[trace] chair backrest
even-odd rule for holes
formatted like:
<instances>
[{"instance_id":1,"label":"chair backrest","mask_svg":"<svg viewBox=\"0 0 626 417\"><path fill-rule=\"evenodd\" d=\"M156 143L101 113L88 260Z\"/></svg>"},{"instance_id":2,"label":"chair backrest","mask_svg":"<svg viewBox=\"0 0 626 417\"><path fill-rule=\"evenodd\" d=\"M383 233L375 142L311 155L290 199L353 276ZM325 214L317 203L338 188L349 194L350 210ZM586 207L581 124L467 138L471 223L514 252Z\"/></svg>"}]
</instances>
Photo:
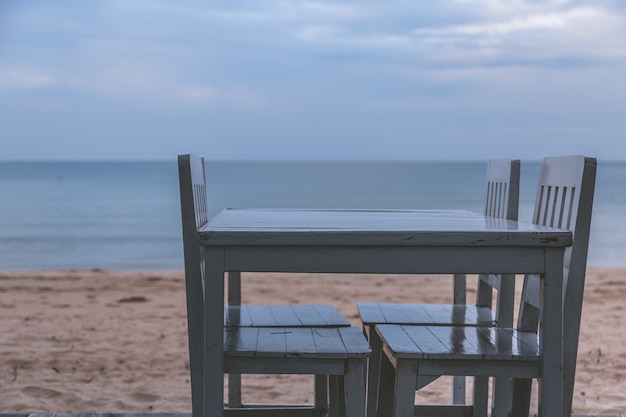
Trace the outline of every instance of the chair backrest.
<instances>
[{"instance_id":1,"label":"chair backrest","mask_svg":"<svg viewBox=\"0 0 626 417\"><path fill-rule=\"evenodd\" d=\"M514 220L518 219L519 192L520 176L520 161L508 159L493 159L488 162L487 177L487 190L485 208L484 213L489 216Z\"/></svg>"},{"instance_id":2,"label":"chair backrest","mask_svg":"<svg viewBox=\"0 0 626 417\"><path fill-rule=\"evenodd\" d=\"M178 155L179 177L184 256L187 281L195 281L194 277L198 277L196 285L202 294L202 270L203 266L202 253L197 242L197 231L208 222L208 212L204 165L204 158L193 154Z\"/></svg>"},{"instance_id":3,"label":"chair backrest","mask_svg":"<svg viewBox=\"0 0 626 417\"><path fill-rule=\"evenodd\" d=\"M512 220L518 220L520 172L520 161L509 159L493 159L488 162L487 175L487 189L484 213L489 216ZM506 327L512 326L513 319L514 279L503 280L501 275L485 274L478 277L476 301L476 306L492 308L493 300L493 289L498 290L496 313L496 319L499 324Z\"/></svg>"},{"instance_id":4,"label":"chair backrest","mask_svg":"<svg viewBox=\"0 0 626 417\"><path fill-rule=\"evenodd\" d=\"M183 240L186 292L190 363L202 363L203 358L204 328L203 322L204 306L203 292L204 280L204 271L203 252L198 244L197 236L198 229L208 222L208 216L204 167L204 158L194 155L186 154L178 156L179 179ZM196 368L191 371L192 385L192 397L201 398L202 383L194 380L202 380L202 375ZM201 414L196 408L194 404L194 415Z\"/></svg>"},{"instance_id":5,"label":"chair backrest","mask_svg":"<svg viewBox=\"0 0 626 417\"><path fill-rule=\"evenodd\" d=\"M565 249L563 271L563 314L566 319L563 322L563 345L564 403L565 411L571 411L571 407L584 287L597 163L596 159L582 156L548 157L542 161L532 223L571 230L573 237L573 245ZM539 290L539 277L534 275L525 276L518 320L518 329L525 331L537 331L541 314Z\"/></svg>"},{"instance_id":6,"label":"chair backrest","mask_svg":"<svg viewBox=\"0 0 626 417\"><path fill-rule=\"evenodd\" d=\"M579 322L581 310L585 276L596 170L596 159L582 156L544 158L541 167L532 223L571 230L573 237L573 245L565 249L563 287L564 313L568 318L567 322ZM538 292L539 284L537 276L531 275L525 277L518 327L523 330L535 331L538 323L540 304ZM527 307L538 310L533 313L526 312Z\"/></svg>"}]
</instances>

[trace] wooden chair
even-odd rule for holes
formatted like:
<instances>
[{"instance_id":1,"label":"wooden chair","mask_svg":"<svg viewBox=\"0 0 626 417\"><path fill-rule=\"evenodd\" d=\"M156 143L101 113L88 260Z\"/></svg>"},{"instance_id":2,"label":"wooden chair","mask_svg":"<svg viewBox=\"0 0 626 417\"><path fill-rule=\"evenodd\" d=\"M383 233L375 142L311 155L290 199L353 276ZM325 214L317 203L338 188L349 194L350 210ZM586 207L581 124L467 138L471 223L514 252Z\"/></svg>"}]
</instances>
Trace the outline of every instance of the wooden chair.
<instances>
[{"instance_id":1,"label":"wooden chair","mask_svg":"<svg viewBox=\"0 0 626 417\"><path fill-rule=\"evenodd\" d=\"M482 275L478 276L476 303L472 305L466 304L466 275L454 275L454 285L453 304L381 303L361 303L357 305L365 333L373 350L369 360L368 375L368 417L374 417L376 412L377 386L382 355L382 345L374 330L374 325L385 324L491 326L511 327L513 322L514 276ZM517 220L519 195L520 160L498 159L488 161L486 182L487 188L484 213L493 217ZM475 379L474 404L482 404L486 411L488 395L488 379ZM465 377L455 377L453 385L453 403L458 404L465 404ZM425 385L437 378L422 378L420 384ZM498 295L495 308L492 295L495 289Z\"/></svg>"},{"instance_id":2,"label":"wooden chair","mask_svg":"<svg viewBox=\"0 0 626 417\"><path fill-rule=\"evenodd\" d=\"M515 416L528 416L530 396L530 378L540 377L541 355L538 333L541 317L540 289L539 275L525 276L517 328L488 327L446 326L379 325L375 329L382 342L385 355L379 381L378 415L410 416L417 415L478 416L471 406L422 406L414 404L418 374L499 376L515 378L512 404L509 411ZM567 249L564 257L563 306L564 323L563 356L563 392L564 416L570 416L574 378L593 197L595 185L596 159L579 156L543 159L533 220L537 224L570 229L573 234L573 245Z\"/></svg>"},{"instance_id":3,"label":"wooden chair","mask_svg":"<svg viewBox=\"0 0 626 417\"><path fill-rule=\"evenodd\" d=\"M230 376L228 413L254 410L256 415L278 415L296 413L318 416L325 411L332 416L362 415L365 407L364 400L365 361L371 350L359 329L354 327L331 305L273 305L269 306L227 305L224 310L224 339L225 371ZM203 252L197 241L197 230L208 222L204 162L202 157L187 154L178 156L185 268L193 416L203 415L202 385L203 381L203 343L204 275ZM240 375L245 373L266 374L278 373L315 375L315 402L314 407L245 405L241 403ZM229 278L229 303L240 303L240 273L230 273L235 279Z\"/></svg>"},{"instance_id":4,"label":"wooden chair","mask_svg":"<svg viewBox=\"0 0 626 417\"><path fill-rule=\"evenodd\" d=\"M349 327L350 323L334 306L326 304L308 305L283 305L241 306L241 274L237 271L230 271L228 275L228 305L224 308L225 326L260 327L292 327L305 326L328 327ZM181 208L185 210L193 209L195 212L194 221L183 225L183 235L187 234L191 236L195 234L195 230L205 224L208 220L208 213L204 164L204 160L201 156L188 155L189 163L186 155L182 163L190 165L190 172L194 172L196 177L192 179L194 188L192 195L188 195L184 202L181 195ZM241 374L229 374L228 404L232 407L244 407L241 391ZM319 395L327 390L323 388L327 382L323 376L318 376L315 383L318 388Z\"/></svg>"}]
</instances>

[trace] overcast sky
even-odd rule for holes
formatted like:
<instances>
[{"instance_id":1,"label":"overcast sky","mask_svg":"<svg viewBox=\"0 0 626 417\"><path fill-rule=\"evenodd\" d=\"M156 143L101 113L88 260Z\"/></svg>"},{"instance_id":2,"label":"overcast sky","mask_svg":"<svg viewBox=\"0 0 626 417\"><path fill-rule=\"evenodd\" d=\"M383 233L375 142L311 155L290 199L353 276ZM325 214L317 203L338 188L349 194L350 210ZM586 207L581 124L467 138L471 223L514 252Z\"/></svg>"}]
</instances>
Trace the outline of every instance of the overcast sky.
<instances>
[{"instance_id":1,"label":"overcast sky","mask_svg":"<svg viewBox=\"0 0 626 417\"><path fill-rule=\"evenodd\" d=\"M0 160L47 159L147 159L174 160L177 153L195 152L209 159L417 160L515 158L538 159L546 155L582 153L604 159L626 160L626 0L448 0L278 1L38 0L0 0Z\"/></svg>"}]
</instances>

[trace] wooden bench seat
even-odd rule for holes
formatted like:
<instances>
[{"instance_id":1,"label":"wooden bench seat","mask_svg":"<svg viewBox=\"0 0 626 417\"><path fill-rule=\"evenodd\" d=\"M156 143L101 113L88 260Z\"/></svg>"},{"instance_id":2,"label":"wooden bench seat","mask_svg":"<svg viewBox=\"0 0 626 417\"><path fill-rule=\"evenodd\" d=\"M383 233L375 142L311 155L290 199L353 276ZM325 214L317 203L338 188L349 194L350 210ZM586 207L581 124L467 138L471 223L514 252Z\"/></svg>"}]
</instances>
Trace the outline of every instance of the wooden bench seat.
<instances>
[{"instance_id":1,"label":"wooden bench seat","mask_svg":"<svg viewBox=\"0 0 626 417\"><path fill-rule=\"evenodd\" d=\"M365 382L366 362L371 350L361 330L355 327L247 327L235 326L224 328L224 372L231 374L311 374L317 377L316 385L320 383L319 376L326 376L327 380L328 400L325 393L316 392L315 404L307 405L293 404L289 405L247 404L239 408L230 406L227 416L244 415L248 415L254 408L256 417L263 416L319 416L320 410L330 416L361 417L365 409Z\"/></svg>"},{"instance_id":2,"label":"wooden bench seat","mask_svg":"<svg viewBox=\"0 0 626 417\"><path fill-rule=\"evenodd\" d=\"M405 323L423 325L445 325L486 326L495 326L496 322L495 312L490 308L469 304L427 304L405 303L383 303L366 302L357 304L361 320L365 326L380 324L392 324Z\"/></svg>"},{"instance_id":3,"label":"wooden bench seat","mask_svg":"<svg viewBox=\"0 0 626 417\"><path fill-rule=\"evenodd\" d=\"M489 327L390 325L376 325L375 330L383 345L383 349L386 359L382 362L377 416L412 416L416 415L472 417L477 415L474 405L413 405L414 391L425 385L419 381L429 382L433 377L441 375L458 375L460 371L481 378L510 376L513 369L518 378L536 378L540 376L542 363L539 346L539 340L536 332L523 332L510 328ZM485 361L489 361L489 365L485 367ZM395 371L386 369L395 367Z\"/></svg>"},{"instance_id":4,"label":"wooden bench seat","mask_svg":"<svg viewBox=\"0 0 626 417\"><path fill-rule=\"evenodd\" d=\"M491 375L491 371L485 368L484 359L509 361L540 361L538 335L533 332L521 332L511 328L484 327L443 326L377 325L376 331L385 343L384 348L391 357L398 359L426 359L433 360L440 359L447 360L454 358L462 357L469 362L473 360L480 360L479 366L486 369L485 375ZM420 368L420 372L428 372L426 368ZM538 368L536 373L527 377L536 377L538 373Z\"/></svg>"},{"instance_id":5,"label":"wooden bench seat","mask_svg":"<svg viewBox=\"0 0 626 417\"><path fill-rule=\"evenodd\" d=\"M366 358L371 350L360 329L355 327L331 327L327 328L307 327L229 327L224 329L224 353L226 358L233 357L288 358L324 358L333 359Z\"/></svg>"},{"instance_id":6,"label":"wooden bench seat","mask_svg":"<svg viewBox=\"0 0 626 417\"><path fill-rule=\"evenodd\" d=\"M334 306L327 304L287 304L285 305L258 305L226 306L224 310L224 326L255 327L349 327L350 323Z\"/></svg>"}]
</instances>

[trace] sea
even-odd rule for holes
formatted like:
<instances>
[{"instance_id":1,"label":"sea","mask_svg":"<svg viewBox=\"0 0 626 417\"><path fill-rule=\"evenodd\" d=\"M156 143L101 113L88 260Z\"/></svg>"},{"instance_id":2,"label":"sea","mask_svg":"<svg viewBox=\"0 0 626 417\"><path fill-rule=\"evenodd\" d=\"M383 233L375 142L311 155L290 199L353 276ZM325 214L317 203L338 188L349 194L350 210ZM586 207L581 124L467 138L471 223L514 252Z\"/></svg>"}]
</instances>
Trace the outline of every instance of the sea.
<instances>
[{"instance_id":1,"label":"sea","mask_svg":"<svg viewBox=\"0 0 626 417\"><path fill-rule=\"evenodd\" d=\"M157 162L0 162L0 271L39 270L183 270L183 260L177 164L174 160ZM207 161L206 168L208 203L212 216L224 207L345 208L444 208L483 211L485 192L486 161L456 162L280 162ZM626 162L599 162L592 222L588 264L594 266L626 266ZM519 220L531 221L540 162L522 160Z\"/></svg>"}]
</instances>

